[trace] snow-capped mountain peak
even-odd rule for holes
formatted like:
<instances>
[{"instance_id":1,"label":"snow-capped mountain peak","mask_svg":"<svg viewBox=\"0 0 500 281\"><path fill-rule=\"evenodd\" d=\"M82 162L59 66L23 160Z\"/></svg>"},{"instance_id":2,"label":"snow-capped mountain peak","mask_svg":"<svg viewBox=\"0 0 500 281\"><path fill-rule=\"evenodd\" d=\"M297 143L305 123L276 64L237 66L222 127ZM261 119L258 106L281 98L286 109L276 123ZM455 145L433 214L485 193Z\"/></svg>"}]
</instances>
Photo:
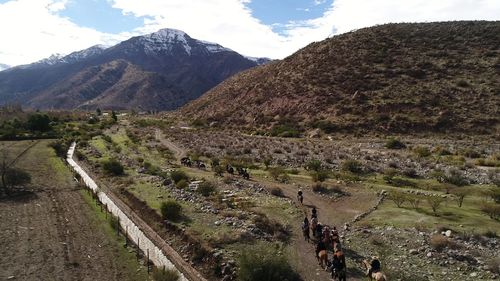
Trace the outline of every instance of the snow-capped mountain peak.
<instances>
[{"instance_id":1,"label":"snow-capped mountain peak","mask_svg":"<svg viewBox=\"0 0 500 281\"><path fill-rule=\"evenodd\" d=\"M178 44L182 46L187 54L190 55L192 48L188 42L188 39L192 39L184 32L179 30L173 29L160 29L159 31L146 35L140 37L140 41L143 43L146 53L155 54L159 53L163 51L171 51L174 44Z\"/></svg>"},{"instance_id":2,"label":"snow-capped mountain peak","mask_svg":"<svg viewBox=\"0 0 500 281\"><path fill-rule=\"evenodd\" d=\"M68 55L61 58L60 62L66 63L70 63L82 60L89 57L101 54L107 47L103 45L95 45L93 46L83 50L74 52Z\"/></svg>"},{"instance_id":3,"label":"snow-capped mountain peak","mask_svg":"<svg viewBox=\"0 0 500 281\"><path fill-rule=\"evenodd\" d=\"M64 55L57 53L56 54L52 54L50 57L46 58L43 59L34 63L34 64L47 65L53 65L59 63L64 56Z\"/></svg>"}]
</instances>

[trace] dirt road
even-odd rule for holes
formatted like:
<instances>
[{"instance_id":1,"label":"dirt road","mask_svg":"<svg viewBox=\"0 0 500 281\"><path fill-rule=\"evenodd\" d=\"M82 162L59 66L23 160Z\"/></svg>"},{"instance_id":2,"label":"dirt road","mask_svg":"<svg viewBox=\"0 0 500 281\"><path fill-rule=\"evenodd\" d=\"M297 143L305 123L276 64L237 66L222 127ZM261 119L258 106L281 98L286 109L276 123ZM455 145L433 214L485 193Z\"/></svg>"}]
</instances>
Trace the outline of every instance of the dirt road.
<instances>
[{"instance_id":1,"label":"dirt road","mask_svg":"<svg viewBox=\"0 0 500 281\"><path fill-rule=\"evenodd\" d=\"M177 145L170 141L166 138L164 136L160 129L156 129L155 132L155 136L157 141L169 148L174 153L174 157L178 160L186 156L186 151L181 148L177 146Z\"/></svg>"},{"instance_id":2,"label":"dirt road","mask_svg":"<svg viewBox=\"0 0 500 281\"><path fill-rule=\"evenodd\" d=\"M0 201L0 247L2 251L0 258L0 279L27 280L145 280L147 275L140 271L138 262L133 269L126 262L126 258L122 257L123 250L117 241L113 239L97 221L96 214L84 200L76 185L72 180L72 174L47 146L48 141L42 141L36 144L17 160L17 166L30 172L34 189L33 195L27 197ZM19 149L19 153L32 142L17 142L11 150Z\"/></svg>"}]
</instances>

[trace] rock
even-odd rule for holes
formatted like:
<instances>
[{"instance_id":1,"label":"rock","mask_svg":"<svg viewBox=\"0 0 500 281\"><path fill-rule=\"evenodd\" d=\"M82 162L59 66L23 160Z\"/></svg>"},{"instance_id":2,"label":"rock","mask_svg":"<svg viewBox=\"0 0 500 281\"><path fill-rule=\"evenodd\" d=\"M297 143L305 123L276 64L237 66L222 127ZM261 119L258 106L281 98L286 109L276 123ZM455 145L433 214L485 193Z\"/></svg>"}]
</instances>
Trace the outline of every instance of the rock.
<instances>
[{"instance_id":1,"label":"rock","mask_svg":"<svg viewBox=\"0 0 500 281\"><path fill-rule=\"evenodd\" d=\"M445 233L446 238L447 237L451 237L452 233L452 231L451 230L447 230Z\"/></svg>"},{"instance_id":2,"label":"rock","mask_svg":"<svg viewBox=\"0 0 500 281\"><path fill-rule=\"evenodd\" d=\"M429 252L425 255L430 258L430 256L431 258L433 254L431 253L433 252Z\"/></svg>"},{"instance_id":3,"label":"rock","mask_svg":"<svg viewBox=\"0 0 500 281\"><path fill-rule=\"evenodd\" d=\"M411 249L410 248L409 253L414 255L418 254L418 250L416 249Z\"/></svg>"},{"instance_id":4,"label":"rock","mask_svg":"<svg viewBox=\"0 0 500 281\"><path fill-rule=\"evenodd\" d=\"M476 272L471 273L469 276L472 277L477 277L478 275L478 273Z\"/></svg>"},{"instance_id":5,"label":"rock","mask_svg":"<svg viewBox=\"0 0 500 281\"><path fill-rule=\"evenodd\" d=\"M321 130L319 129L315 129L309 134L309 138L319 138L321 135Z\"/></svg>"}]
</instances>

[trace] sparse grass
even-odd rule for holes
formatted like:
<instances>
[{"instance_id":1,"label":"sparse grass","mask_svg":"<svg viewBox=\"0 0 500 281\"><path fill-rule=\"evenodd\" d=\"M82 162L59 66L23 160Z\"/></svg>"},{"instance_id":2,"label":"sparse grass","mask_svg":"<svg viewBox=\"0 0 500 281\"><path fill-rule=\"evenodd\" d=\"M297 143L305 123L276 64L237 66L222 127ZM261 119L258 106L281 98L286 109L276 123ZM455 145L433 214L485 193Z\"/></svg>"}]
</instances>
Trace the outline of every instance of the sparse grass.
<instances>
[{"instance_id":1,"label":"sparse grass","mask_svg":"<svg viewBox=\"0 0 500 281\"><path fill-rule=\"evenodd\" d=\"M108 214L108 219L106 218L106 214L100 211L100 207L96 204L89 193L83 188L80 193L95 215L93 219L98 226L106 233L112 243L111 245L116 253L114 257L116 262L124 265L122 269L127 272L126 276L132 280L142 281L143 280L148 280L148 276L146 268L138 263L136 255L133 251L130 251L123 247L125 240L122 235L118 236L116 234L116 230L111 226L110 219L111 218Z\"/></svg>"}]
</instances>

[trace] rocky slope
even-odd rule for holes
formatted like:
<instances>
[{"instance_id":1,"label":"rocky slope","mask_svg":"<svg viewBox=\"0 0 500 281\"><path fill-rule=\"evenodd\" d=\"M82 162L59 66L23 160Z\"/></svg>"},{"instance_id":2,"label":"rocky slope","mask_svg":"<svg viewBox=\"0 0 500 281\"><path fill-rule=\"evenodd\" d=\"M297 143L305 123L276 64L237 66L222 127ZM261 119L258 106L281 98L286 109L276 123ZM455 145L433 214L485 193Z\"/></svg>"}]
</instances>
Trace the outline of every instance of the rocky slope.
<instances>
[{"instance_id":1,"label":"rocky slope","mask_svg":"<svg viewBox=\"0 0 500 281\"><path fill-rule=\"evenodd\" d=\"M182 115L228 125L243 126L268 129L274 125L301 131L305 128L318 127L327 132L435 132L498 133L499 126L500 90L500 22L444 22L440 23L391 24L362 29L313 43L284 60L248 70L227 80L181 110Z\"/></svg>"},{"instance_id":2,"label":"rocky slope","mask_svg":"<svg viewBox=\"0 0 500 281\"><path fill-rule=\"evenodd\" d=\"M248 59L233 51L217 44L194 39L182 31L170 29L163 29L155 33L134 37L109 48L96 46L64 56L56 55L32 64L12 68L0 73L0 104L17 103L37 109L69 109L80 108L91 109L96 107L121 109L132 108L163 110L174 109L199 96L228 77L238 72L258 65L260 61Z\"/></svg>"}]
</instances>

